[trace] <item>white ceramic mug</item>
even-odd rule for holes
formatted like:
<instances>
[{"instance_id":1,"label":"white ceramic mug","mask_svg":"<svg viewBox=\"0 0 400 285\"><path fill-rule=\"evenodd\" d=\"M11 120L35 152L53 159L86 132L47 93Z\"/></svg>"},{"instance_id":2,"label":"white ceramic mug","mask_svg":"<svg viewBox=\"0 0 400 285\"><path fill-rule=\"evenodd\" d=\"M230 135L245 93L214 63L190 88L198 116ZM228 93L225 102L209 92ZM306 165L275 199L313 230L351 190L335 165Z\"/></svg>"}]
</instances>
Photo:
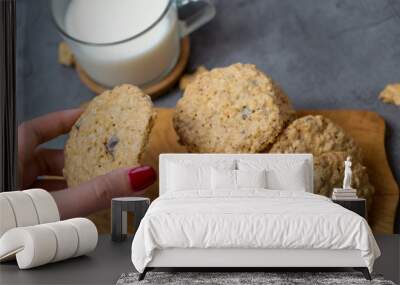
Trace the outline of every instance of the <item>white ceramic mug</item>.
<instances>
[{"instance_id":1,"label":"white ceramic mug","mask_svg":"<svg viewBox=\"0 0 400 285\"><path fill-rule=\"evenodd\" d=\"M172 70L177 63L180 53L180 39L189 34L212 19L215 14L215 9L209 0L158 0L159 3L165 1L165 6L153 22L152 17L159 12L149 7L149 3L154 4L153 0L140 0L136 2L123 0L104 1L76 0L50 0L53 21L64 39L71 48L74 55L80 65L92 79L103 86L110 87L120 84L129 83L142 87L158 82ZM140 31L134 31L128 37L130 26L117 21L124 20L119 18L129 15L127 5L134 5L136 16L128 17L126 23L137 20L144 22L152 21L147 27ZM119 28L115 30L109 25L100 30L90 27L102 26L103 22L92 15L92 10L99 15L105 11L109 10L116 28L120 24ZM192 2L201 2L203 5L187 18L183 19L178 19L178 9ZM93 22L85 20L84 13L88 13L94 18ZM108 38L113 41L101 41ZM117 38L119 33L123 38ZM101 40L95 39L98 35Z\"/></svg>"}]
</instances>

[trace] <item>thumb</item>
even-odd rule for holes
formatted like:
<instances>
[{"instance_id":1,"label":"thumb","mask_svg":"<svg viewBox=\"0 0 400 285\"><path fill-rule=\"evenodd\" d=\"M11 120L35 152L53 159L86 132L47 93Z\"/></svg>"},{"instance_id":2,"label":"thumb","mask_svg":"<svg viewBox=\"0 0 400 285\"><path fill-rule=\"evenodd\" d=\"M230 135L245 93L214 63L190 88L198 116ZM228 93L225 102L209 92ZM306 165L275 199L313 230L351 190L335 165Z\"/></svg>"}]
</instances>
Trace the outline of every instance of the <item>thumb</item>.
<instances>
[{"instance_id":1,"label":"thumb","mask_svg":"<svg viewBox=\"0 0 400 285\"><path fill-rule=\"evenodd\" d=\"M59 209L60 215L62 219L66 219L81 216L86 216L94 212L110 207L112 197L134 196L138 196L144 193L146 188L153 184L156 179L156 173L152 167L148 166L141 166L130 169L124 168L115 170L103 175L97 177L89 181L75 187L51 192Z\"/></svg>"}]
</instances>

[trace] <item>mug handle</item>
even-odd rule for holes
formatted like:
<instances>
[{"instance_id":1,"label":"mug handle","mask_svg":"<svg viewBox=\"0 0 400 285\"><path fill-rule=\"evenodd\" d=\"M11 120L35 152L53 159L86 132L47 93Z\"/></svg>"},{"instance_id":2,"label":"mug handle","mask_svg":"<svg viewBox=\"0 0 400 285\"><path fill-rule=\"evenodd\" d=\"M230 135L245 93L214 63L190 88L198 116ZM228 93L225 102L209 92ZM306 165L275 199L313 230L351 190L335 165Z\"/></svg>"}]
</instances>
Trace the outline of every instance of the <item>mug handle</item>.
<instances>
[{"instance_id":1,"label":"mug handle","mask_svg":"<svg viewBox=\"0 0 400 285\"><path fill-rule=\"evenodd\" d=\"M180 19L180 33L181 37L185 37L191 33L211 20L215 15L216 11L214 6L210 0L177 0L176 3L178 9L192 2L202 2L205 4L203 8L191 15L184 19Z\"/></svg>"}]
</instances>

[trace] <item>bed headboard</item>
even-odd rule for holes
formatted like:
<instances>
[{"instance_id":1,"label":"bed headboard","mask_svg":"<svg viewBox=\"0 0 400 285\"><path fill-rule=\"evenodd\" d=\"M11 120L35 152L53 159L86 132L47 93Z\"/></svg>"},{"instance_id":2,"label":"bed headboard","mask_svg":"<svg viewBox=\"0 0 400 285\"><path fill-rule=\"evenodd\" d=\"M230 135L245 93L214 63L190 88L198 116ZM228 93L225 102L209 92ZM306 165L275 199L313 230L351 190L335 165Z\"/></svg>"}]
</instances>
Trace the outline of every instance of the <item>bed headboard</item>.
<instances>
[{"instance_id":1,"label":"bed headboard","mask_svg":"<svg viewBox=\"0 0 400 285\"><path fill-rule=\"evenodd\" d=\"M272 162L278 160L283 160L297 162L304 161L306 164L309 171L306 172L309 187L305 190L308 192L313 193L313 158L312 154L194 154L181 153L177 154L160 154L159 161L159 195L163 195L166 191L167 171L167 166L168 162L183 162L187 161L191 163L198 164L203 164L203 165L208 163L212 164L213 161L228 160L236 161L239 159L250 160L266 160Z\"/></svg>"}]
</instances>

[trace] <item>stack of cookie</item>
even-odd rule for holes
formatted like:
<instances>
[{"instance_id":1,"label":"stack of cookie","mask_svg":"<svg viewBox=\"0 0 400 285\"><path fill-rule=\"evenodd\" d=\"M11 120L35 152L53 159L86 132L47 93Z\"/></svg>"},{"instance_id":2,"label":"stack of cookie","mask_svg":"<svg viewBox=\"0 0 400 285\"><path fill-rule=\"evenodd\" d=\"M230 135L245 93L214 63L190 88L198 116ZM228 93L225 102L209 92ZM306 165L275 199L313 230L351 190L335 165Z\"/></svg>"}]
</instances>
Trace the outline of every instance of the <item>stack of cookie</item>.
<instances>
[{"instance_id":1,"label":"stack of cookie","mask_svg":"<svg viewBox=\"0 0 400 285\"><path fill-rule=\"evenodd\" d=\"M343 162L349 154L353 159L353 185L358 191L358 196L366 198L370 206L374 190L369 181L366 169L362 164L362 153L360 148L351 137L347 136L341 128L325 117L311 115L297 118L288 98L281 89L272 79L252 65L248 64L235 64L225 68L216 68L210 71L202 71L185 87L184 96L178 101L173 120L174 126L181 144L185 145L190 152L213 153L255 153L260 152L283 153L312 153L314 157L314 192L330 197L334 188L339 187L342 181L344 169Z\"/></svg>"},{"instance_id":2,"label":"stack of cookie","mask_svg":"<svg viewBox=\"0 0 400 285\"><path fill-rule=\"evenodd\" d=\"M352 186L358 191L357 196L366 198L368 207L371 205L374 192L374 187L370 184L367 172L366 167L362 165L362 152L360 148L351 137L347 136L343 129L336 125L330 120L322 116L313 116L309 115L294 120L282 133L269 151L275 153L312 153L314 156L314 192L330 197L332 194L333 188L340 187L344 176L344 162L347 156L351 156L353 160L352 170L353 168Z\"/></svg>"}]
</instances>

